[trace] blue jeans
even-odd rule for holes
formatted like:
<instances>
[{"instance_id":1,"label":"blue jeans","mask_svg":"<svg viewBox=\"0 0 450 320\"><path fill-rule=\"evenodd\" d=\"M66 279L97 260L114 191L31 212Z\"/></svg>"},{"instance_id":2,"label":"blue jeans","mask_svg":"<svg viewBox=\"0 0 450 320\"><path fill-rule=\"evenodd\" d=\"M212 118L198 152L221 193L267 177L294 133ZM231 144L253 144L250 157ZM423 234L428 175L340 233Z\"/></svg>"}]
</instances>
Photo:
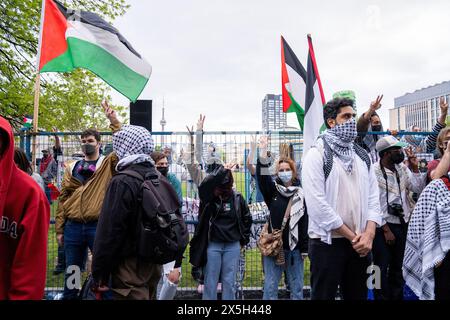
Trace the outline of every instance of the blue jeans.
<instances>
[{"instance_id":1,"label":"blue jeans","mask_svg":"<svg viewBox=\"0 0 450 320\"><path fill-rule=\"evenodd\" d=\"M205 274L204 285L203 300L217 300L217 285L219 281L219 277L221 276L222 290L222 300L235 300L236 286L235 288L236 275L238 271L238 266L240 255L240 244L238 240L237 242L226 243L218 242L209 242L207 250L207 263L205 267Z\"/></svg>"},{"instance_id":2,"label":"blue jeans","mask_svg":"<svg viewBox=\"0 0 450 320\"><path fill-rule=\"evenodd\" d=\"M280 266L275 264L275 258L263 256L264 272L265 277L264 280L264 285L263 300L278 300L278 286L284 269L286 268L287 279L290 287L290 296L291 300L303 300L304 262L299 250L284 250L286 264Z\"/></svg>"},{"instance_id":3,"label":"blue jeans","mask_svg":"<svg viewBox=\"0 0 450 320\"><path fill-rule=\"evenodd\" d=\"M85 261L85 256L88 248L93 252L93 247L97 225L97 221L94 222L82 223L69 220L65 222L64 231L64 247L66 262L66 268L68 268L71 266L79 266L80 272L84 268L83 264ZM64 285L64 293L63 300L72 299L77 299L79 290L75 288L69 290L67 281L72 274L71 280L73 279L73 273L68 272L66 269ZM68 281L72 284L74 281Z\"/></svg>"},{"instance_id":4,"label":"blue jeans","mask_svg":"<svg viewBox=\"0 0 450 320\"><path fill-rule=\"evenodd\" d=\"M51 195L51 189L49 188L47 183L44 183L45 194L50 205L52 204Z\"/></svg>"}]
</instances>

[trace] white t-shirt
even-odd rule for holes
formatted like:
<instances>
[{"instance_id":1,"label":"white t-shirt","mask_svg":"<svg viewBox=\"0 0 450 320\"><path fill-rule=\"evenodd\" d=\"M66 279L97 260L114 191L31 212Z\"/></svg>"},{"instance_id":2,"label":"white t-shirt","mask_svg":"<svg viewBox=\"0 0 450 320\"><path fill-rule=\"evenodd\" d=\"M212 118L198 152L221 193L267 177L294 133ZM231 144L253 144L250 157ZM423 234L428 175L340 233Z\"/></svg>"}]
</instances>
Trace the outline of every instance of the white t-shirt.
<instances>
[{"instance_id":1,"label":"white t-shirt","mask_svg":"<svg viewBox=\"0 0 450 320\"><path fill-rule=\"evenodd\" d=\"M354 192L359 190L358 166L354 165L350 174L343 167L339 159L335 168L339 170L339 184L337 208L337 212L346 226L355 233L361 231L361 205L360 192ZM332 238L342 238L343 236L333 230L332 234Z\"/></svg>"}]
</instances>

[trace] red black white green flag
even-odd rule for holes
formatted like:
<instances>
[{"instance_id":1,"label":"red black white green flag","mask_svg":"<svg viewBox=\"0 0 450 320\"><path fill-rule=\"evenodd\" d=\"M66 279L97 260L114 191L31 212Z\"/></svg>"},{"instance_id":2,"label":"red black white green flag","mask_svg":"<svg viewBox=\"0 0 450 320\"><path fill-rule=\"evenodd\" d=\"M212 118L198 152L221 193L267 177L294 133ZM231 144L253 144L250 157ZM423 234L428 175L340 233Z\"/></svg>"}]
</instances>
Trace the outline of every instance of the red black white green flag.
<instances>
[{"instance_id":1,"label":"red black white green flag","mask_svg":"<svg viewBox=\"0 0 450 320\"><path fill-rule=\"evenodd\" d=\"M281 56L282 78L282 92L283 112L295 112L301 129L304 129L304 123L305 111L304 107L305 103L306 79L307 74L305 69L293 51L283 37L281 35Z\"/></svg>"},{"instance_id":2,"label":"red black white green flag","mask_svg":"<svg viewBox=\"0 0 450 320\"><path fill-rule=\"evenodd\" d=\"M136 100L144 88L150 76L152 68L120 33L119 31L95 13L85 11L68 9L56 0L43 0L38 58L38 72L69 72L77 68L84 68L90 70L114 88L132 101Z\"/></svg>"},{"instance_id":3,"label":"red black white green flag","mask_svg":"<svg viewBox=\"0 0 450 320\"><path fill-rule=\"evenodd\" d=\"M305 107L305 113L303 131L303 156L314 143L321 131L324 131L323 108L325 101L323 90L317 66L316 59L313 47L311 36L308 34L308 42L309 50L307 68Z\"/></svg>"}]
</instances>

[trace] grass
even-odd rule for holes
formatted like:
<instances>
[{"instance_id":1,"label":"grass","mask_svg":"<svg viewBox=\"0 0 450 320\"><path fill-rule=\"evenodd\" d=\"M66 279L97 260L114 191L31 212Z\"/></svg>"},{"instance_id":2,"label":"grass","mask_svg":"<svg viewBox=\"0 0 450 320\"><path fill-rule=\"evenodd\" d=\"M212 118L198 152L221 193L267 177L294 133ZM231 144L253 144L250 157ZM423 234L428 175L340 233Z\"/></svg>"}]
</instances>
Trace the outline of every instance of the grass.
<instances>
[{"instance_id":1,"label":"grass","mask_svg":"<svg viewBox=\"0 0 450 320\"><path fill-rule=\"evenodd\" d=\"M261 288L263 285L264 277L262 267L262 260L260 252L258 248L254 248L246 250L245 271L244 282L243 286L247 288ZM191 275L191 271L192 269L189 263L189 245L185 253L185 257L182 264L182 273L183 277L179 286L181 288L197 287L197 283L193 279ZM304 266L304 285L309 287L310 283L310 264L309 259L306 259ZM280 285L283 286L284 284L283 279L280 279Z\"/></svg>"},{"instance_id":2,"label":"grass","mask_svg":"<svg viewBox=\"0 0 450 320\"><path fill-rule=\"evenodd\" d=\"M261 254L257 248L255 248L246 250L246 262L244 283L244 287L258 288L263 286L264 277L263 275ZM51 224L49 228L48 239L48 248L47 271L46 287L59 288L63 288L64 274L54 275L53 271L57 261L57 251L58 247L55 232L55 225ZM191 275L191 266L189 263L189 245L185 253L185 257L182 263L182 278L179 287L182 288L190 288L198 286ZM246 193L245 186L245 174L242 172L233 172L236 188L245 198ZM305 262L304 271L304 279L305 285L309 285L310 278L309 275L309 261L308 258ZM51 207L51 216L53 220L55 218L57 206L57 202L55 201ZM187 186L186 182L182 182L182 189L183 197L187 196ZM283 285L283 280L281 280L279 284ZM86 276L86 273L83 274L83 280Z\"/></svg>"}]
</instances>

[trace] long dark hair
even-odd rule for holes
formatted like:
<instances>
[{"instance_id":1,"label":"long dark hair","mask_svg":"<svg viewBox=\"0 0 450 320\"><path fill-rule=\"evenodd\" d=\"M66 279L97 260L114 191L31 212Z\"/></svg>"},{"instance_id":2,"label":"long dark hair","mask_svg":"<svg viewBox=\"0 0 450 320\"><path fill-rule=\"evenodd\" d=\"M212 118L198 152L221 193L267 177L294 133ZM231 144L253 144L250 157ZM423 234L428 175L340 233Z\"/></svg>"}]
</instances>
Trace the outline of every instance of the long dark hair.
<instances>
[{"instance_id":1,"label":"long dark hair","mask_svg":"<svg viewBox=\"0 0 450 320\"><path fill-rule=\"evenodd\" d=\"M30 174L30 176L33 172L30 161L28 159L25 153L22 149L15 147L14 152L14 161L18 167L20 169L28 174Z\"/></svg>"}]
</instances>

